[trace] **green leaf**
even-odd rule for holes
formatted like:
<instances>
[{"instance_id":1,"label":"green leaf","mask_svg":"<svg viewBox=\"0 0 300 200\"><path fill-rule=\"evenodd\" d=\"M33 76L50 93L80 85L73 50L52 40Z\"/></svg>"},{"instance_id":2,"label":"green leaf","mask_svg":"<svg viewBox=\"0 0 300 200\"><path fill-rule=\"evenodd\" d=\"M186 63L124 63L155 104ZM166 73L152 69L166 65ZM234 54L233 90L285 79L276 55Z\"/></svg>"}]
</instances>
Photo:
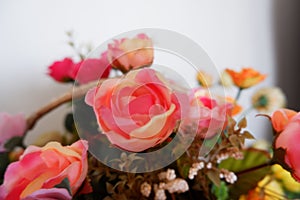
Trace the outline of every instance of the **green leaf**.
<instances>
[{"instance_id":1,"label":"green leaf","mask_svg":"<svg viewBox=\"0 0 300 200\"><path fill-rule=\"evenodd\" d=\"M22 146L23 144L22 145L23 139L23 137L19 136L15 136L17 137L14 137L10 139L6 142L4 146L6 150L7 149L8 151L12 151L14 148L14 147L18 146Z\"/></svg>"},{"instance_id":2,"label":"green leaf","mask_svg":"<svg viewBox=\"0 0 300 200\"><path fill-rule=\"evenodd\" d=\"M67 190L71 196L72 194L70 183L68 178L66 178L62 180L62 182L54 186L56 188L63 188L67 189Z\"/></svg>"},{"instance_id":3,"label":"green leaf","mask_svg":"<svg viewBox=\"0 0 300 200\"><path fill-rule=\"evenodd\" d=\"M2 184L2 183L6 169L9 164L8 152L7 154L7 152L4 152L0 153L0 181L1 179L0 184Z\"/></svg>"},{"instance_id":4,"label":"green leaf","mask_svg":"<svg viewBox=\"0 0 300 200\"><path fill-rule=\"evenodd\" d=\"M236 160L232 158L222 161L218 168L223 168L233 172L238 176L238 180L234 184L229 186L230 193L230 197L237 200L239 196L246 193L253 188L255 188L258 182L271 172L270 166L267 164L270 163L270 155L265 151L250 148L243 151L244 159L240 160Z\"/></svg>"},{"instance_id":5,"label":"green leaf","mask_svg":"<svg viewBox=\"0 0 300 200\"><path fill-rule=\"evenodd\" d=\"M75 123L74 120L73 115L72 113L68 113L65 118L64 125L67 131L71 133L76 133Z\"/></svg>"},{"instance_id":6,"label":"green leaf","mask_svg":"<svg viewBox=\"0 0 300 200\"><path fill-rule=\"evenodd\" d=\"M222 180L219 187L215 185L213 185L212 189L212 193L216 196L217 200L224 200L228 199L229 195L229 190L225 182L223 181Z\"/></svg>"},{"instance_id":7,"label":"green leaf","mask_svg":"<svg viewBox=\"0 0 300 200\"><path fill-rule=\"evenodd\" d=\"M178 159L177 159L176 163L177 161L177 165L179 173L182 178L187 179L189 174L189 172L191 165L189 163L189 158L185 155L182 156Z\"/></svg>"}]
</instances>

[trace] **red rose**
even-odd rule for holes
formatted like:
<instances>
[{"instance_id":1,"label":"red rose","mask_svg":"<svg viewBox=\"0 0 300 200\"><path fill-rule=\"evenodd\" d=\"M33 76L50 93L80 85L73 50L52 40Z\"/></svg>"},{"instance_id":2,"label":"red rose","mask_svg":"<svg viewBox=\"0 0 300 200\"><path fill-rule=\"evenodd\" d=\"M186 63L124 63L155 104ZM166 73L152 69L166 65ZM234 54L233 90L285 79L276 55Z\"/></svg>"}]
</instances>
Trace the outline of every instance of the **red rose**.
<instances>
[{"instance_id":1,"label":"red rose","mask_svg":"<svg viewBox=\"0 0 300 200\"><path fill-rule=\"evenodd\" d=\"M77 63L74 63L71 58L66 58L63 60L54 62L49 68L49 72L48 74L54 79L59 82L65 82L72 81L76 80L78 83L83 84L87 83L91 81L97 80L101 78L107 78L109 75L109 71L110 73L111 66L107 58L107 52L103 52L105 53L102 53L100 58L89 58L84 60Z\"/></svg>"},{"instance_id":2,"label":"red rose","mask_svg":"<svg viewBox=\"0 0 300 200\"><path fill-rule=\"evenodd\" d=\"M55 80L59 82L66 82L71 81L73 80L72 75L73 77L74 66L74 62L69 58L65 58L64 60L55 62L48 68L49 70L48 74Z\"/></svg>"}]
</instances>

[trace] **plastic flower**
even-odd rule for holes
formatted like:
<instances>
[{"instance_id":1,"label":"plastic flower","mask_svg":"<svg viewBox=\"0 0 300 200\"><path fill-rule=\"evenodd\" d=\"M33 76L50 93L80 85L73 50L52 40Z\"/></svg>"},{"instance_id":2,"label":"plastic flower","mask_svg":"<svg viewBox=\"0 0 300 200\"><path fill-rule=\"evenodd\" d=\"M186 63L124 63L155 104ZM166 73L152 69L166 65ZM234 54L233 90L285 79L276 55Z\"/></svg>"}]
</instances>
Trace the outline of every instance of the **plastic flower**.
<instances>
[{"instance_id":1,"label":"plastic flower","mask_svg":"<svg viewBox=\"0 0 300 200\"><path fill-rule=\"evenodd\" d=\"M286 104L286 98L284 94L280 88L274 87L268 87L266 88L262 88L256 91L252 97L252 102L253 108L254 108L259 111L262 112L268 113L280 108L284 107Z\"/></svg>"},{"instance_id":2,"label":"plastic flower","mask_svg":"<svg viewBox=\"0 0 300 200\"><path fill-rule=\"evenodd\" d=\"M26 120L24 115L22 114L12 115L5 113L0 113L0 152L4 152L5 151L5 147L4 146L7 141L12 138L18 136L23 136L26 130Z\"/></svg>"},{"instance_id":3,"label":"plastic flower","mask_svg":"<svg viewBox=\"0 0 300 200\"><path fill-rule=\"evenodd\" d=\"M300 193L300 183L294 180L290 173L281 167L280 165L276 164L272 166L272 170L274 173L276 179L282 182L283 187L289 191L297 193Z\"/></svg>"},{"instance_id":4,"label":"plastic flower","mask_svg":"<svg viewBox=\"0 0 300 200\"><path fill-rule=\"evenodd\" d=\"M139 152L155 146L166 140L170 135L175 127L176 123L180 120L182 113L182 109L181 105L185 105L184 100L187 99L186 95L172 89L167 81L157 72L148 68L131 71L121 78L109 79L105 81L99 86L89 91L86 97L86 103L93 107L95 113L99 124L103 132L107 136L111 143L123 149L134 152Z\"/></svg>"},{"instance_id":5,"label":"plastic flower","mask_svg":"<svg viewBox=\"0 0 300 200\"><path fill-rule=\"evenodd\" d=\"M49 72L48 73L53 79L59 82L68 82L76 80L78 83L83 84L87 83L91 81L97 80L101 78L108 78L111 67L107 57L107 52L103 52L105 53L102 53L100 58L88 58L84 60L77 63L74 63L72 59L68 58L63 59L65 60L55 62L50 66L48 68Z\"/></svg>"},{"instance_id":6,"label":"plastic flower","mask_svg":"<svg viewBox=\"0 0 300 200\"><path fill-rule=\"evenodd\" d=\"M107 52L103 52L105 53L102 53L100 58L89 58L82 61L74 65L74 69L72 73L72 78L81 84L83 84L87 83L91 81L97 80L101 78L107 78L109 75L111 68L110 62L108 60L107 56Z\"/></svg>"},{"instance_id":7,"label":"plastic flower","mask_svg":"<svg viewBox=\"0 0 300 200\"><path fill-rule=\"evenodd\" d=\"M19 161L11 163L6 170L3 183L0 187L0 199L7 200L29 199L33 196L37 197L41 195L44 196L53 196L55 192L60 196L68 196L65 192L65 190L53 191L54 186L59 184L66 179L69 181L71 192L73 196L82 184L86 177L88 168L87 157L87 141L80 140L70 146L61 146L61 144L56 142L51 142L43 147L29 146L21 156Z\"/></svg>"},{"instance_id":8,"label":"plastic flower","mask_svg":"<svg viewBox=\"0 0 300 200\"><path fill-rule=\"evenodd\" d=\"M283 108L275 111L272 115L271 119L272 125L275 131L278 133L282 131L293 117L297 114L297 112L289 109L285 109Z\"/></svg>"},{"instance_id":9,"label":"plastic flower","mask_svg":"<svg viewBox=\"0 0 300 200\"><path fill-rule=\"evenodd\" d=\"M189 121L184 123L188 124L196 121L198 126L197 133L201 138L211 138L222 130L226 124L227 116L232 108L231 104L224 102L220 102L216 100L211 98L207 91L200 88L192 91L190 103L191 108L190 110Z\"/></svg>"},{"instance_id":10,"label":"plastic flower","mask_svg":"<svg viewBox=\"0 0 300 200\"><path fill-rule=\"evenodd\" d=\"M233 81L231 77L226 70L225 70L221 72L220 79L220 84L224 86L225 87L229 87L233 85Z\"/></svg>"},{"instance_id":11,"label":"plastic flower","mask_svg":"<svg viewBox=\"0 0 300 200\"><path fill-rule=\"evenodd\" d=\"M226 69L226 71L231 77L233 81L236 86L242 89L245 89L253 86L259 83L265 79L266 75L263 75L257 71L251 68L243 68L242 71L238 72L235 71L230 69Z\"/></svg>"},{"instance_id":12,"label":"plastic flower","mask_svg":"<svg viewBox=\"0 0 300 200\"><path fill-rule=\"evenodd\" d=\"M108 47L108 58L114 68L118 69L125 73L131 69L135 69L138 68L152 64L153 60L154 53L152 41L147 35L143 34L139 34L134 38L130 39L128 38L124 38L120 40L115 40L113 44L109 44Z\"/></svg>"},{"instance_id":13,"label":"plastic flower","mask_svg":"<svg viewBox=\"0 0 300 200\"><path fill-rule=\"evenodd\" d=\"M226 102L231 103L233 107L232 107L230 115L233 116L237 115L238 114L243 110L242 106L237 103L232 97L227 97L225 98Z\"/></svg>"},{"instance_id":14,"label":"plastic flower","mask_svg":"<svg viewBox=\"0 0 300 200\"><path fill-rule=\"evenodd\" d=\"M265 200L282 199L283 196L284 198L284 192L279 182L275 180L272 180L270 176L266 176L264 179L259 182L257 187L254 189L249 191L247 195L245 195L241 196L239 200Z\"/></svg>"},{"instance_id":15,"label":"plastic flower","mask_svg":"<svg viewBox=\"0 0 300 200\"><path fill-rule=\"evenodd\" d=\"M197 74L197 80L200 85L204 87L208 87L212 86L213 82L213 77L209 74L203 71L199 71Z\"/></svg>"},{"instance_id":16,"label":"plastic flower","mask_svg":"<svg viewBox=\"0 0 300 200\"><path fill-rule=\"evenodd\" d=\"M286 169L291 172L292 176L299 182L300 182L300 161L299 157L300 153L300 144L299 146L300 140L300 113L297 113L296 115L291 118L285 126L283 126L283 130L279 133L275 139L274 144L274 154L275 160L279 163Z\"/></svg>"},{"instance_id":17,"label":"plastic flower","mask_svg":"<svg viewBox=\"0 0 300 200\"><path fill-rule=\"evenodd\" d=\"M56 61L51 65L48 68L49 71L48 74L49 75L55 80L59 82L68 82L73 80L73 76L74 64L73 60L70 58L65 58L61 61Z\"/></svg>"}]
</instances>

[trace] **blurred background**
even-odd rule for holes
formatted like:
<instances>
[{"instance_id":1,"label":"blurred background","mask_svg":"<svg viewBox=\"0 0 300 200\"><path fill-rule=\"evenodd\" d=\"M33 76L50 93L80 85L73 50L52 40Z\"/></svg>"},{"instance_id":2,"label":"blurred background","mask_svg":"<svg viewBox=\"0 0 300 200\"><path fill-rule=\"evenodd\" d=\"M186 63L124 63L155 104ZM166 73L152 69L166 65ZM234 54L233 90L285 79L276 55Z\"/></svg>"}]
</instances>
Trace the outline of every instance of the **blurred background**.
<instances>
[{"instance_id":1,"label":"blurred background","mask_svg":"<svg viewBox=\"0 0 300 200\"><path fill-rule=\"evenodd\" d=\"M299 110L299 92L300 80L297 76L299 71L300 33L300 0L228 0L224 1L212 0L207 1L201 0L162 0L142 1L138 0L122 1L112 0L108 1L96 0L79 1L63 0L29 0L25 1L9 0L0 0L0 67L1 71L0 86L1 95L0 102L0 111L5 111L13 114L22 112L28 115L57 96L70 89L72 85L56 83L46 75L48 66L56 60L60 60L67 56L71 57L75 54L67 44L66 31L75 31L75 40L81 43L91 43L95 47L114 36L123 32L141 28L160 28L172 30L187 36L204 48L220 70L227 67L239 69L243 66L250 66L268 75L268 79L263 83L247 91L247 95L242 98L243 104L250 104L249 98L255 90L263 86L278 85L284 89L289 99L289 107ZM36 134L51 130L63 131L63 125L64 113L70 109L70 105L65 105L43 118L37 125L32 134ZM250 123L257 138L266 138L271 134L267 120L255 118L253 113Z\"/></svg>"}]
</instances>

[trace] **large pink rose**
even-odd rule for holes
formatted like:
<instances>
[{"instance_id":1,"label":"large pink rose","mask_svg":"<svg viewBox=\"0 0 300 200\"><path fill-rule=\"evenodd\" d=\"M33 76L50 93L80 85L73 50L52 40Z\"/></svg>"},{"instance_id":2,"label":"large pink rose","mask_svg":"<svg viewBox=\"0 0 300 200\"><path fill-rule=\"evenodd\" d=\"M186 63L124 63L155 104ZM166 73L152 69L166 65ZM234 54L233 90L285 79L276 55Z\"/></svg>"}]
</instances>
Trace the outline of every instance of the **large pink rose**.
<instances>
[{"instance_id":1,"label":"large pink rose","mask_svg":"<svg viewBox=\"0 0 300 200\"><path fill-rule=\"evenodd\" d=\"M0 199L7 200L15 199L16 200L39 195L66 195L64 191L59 192L51 190L44 190L46 189L50 189L59 184L65 179L67 178L70 184L72 195L76 193L79 188L82 184L86 177L88 168L87 157L87 141L80 140L70 146L63 147L60 143L52 142L43 147L29 146L20 158L20 160L9 165L5 173L3 184L0 187Z\"/></svg>"},{"instance_id":2,"label":"large pink rose","mask_svg":"<svg viewBox=\"0 0 300 200\"><path fill-rule=\"evenodd\" d=\"M134 38L130 39L128 38L124 38L120 40L115 40L113 44L109 44L108 47L108 58L109 60L115 68L119 69L124 73L130 70L131 69L139 68L140 67L149 65L153 62L153 58L154 54L152 41L147 35L143 34L139 34Z\"/></svg>"},{"instance_id":3,"label":"large pink rose","mask_svg":"<svg viewBox=\"0 0 300 200\"><path fill-rule=\"evenodd\" d=\"M201 138L210 138L220 132L224 128L226 124L227 116L232 108L232 104L225 102L221 102L211 98L208 92L204 89L198 88L200 89L195 89L191 92L190 99L190 106L191 106L189 118L188 118L190 123L194 123L196 122L198 126L197 133Z\"/></svg>"},{"instance_id":4,"label":"large pink rose","mask_svg":"<svg viewBox=\"0 0 300 200\"><path fill-rule=\"evenodd\" d=\"M26 130L26 120L23 114L12 115L5 113L0 113L0 152L6 151L5 150L4 145L10 139L17 136L23 136Z\"/></svg>"},{"instance_id":5,"label":"large pink rose","mask_svg":"<svg viewBox=\"0 0 300 200\"><path fill-rule=\"evenodd\" d=\"M160 74L153 70L148 68L131 71L123 77L119 79L109 79L105 81L98 87L90 91L86 96L86 103L93 107L95 113L99 124L103 132L107 136L111 143L123 149L134 152L139 152L155 146L168 138L174 129L176 124L181 118L182 101L186 98L185 94L171 89L169 84Z\"/></svg>"},{"instance_id":6,"label":"large pink rose","mask_svg":"<svg viewBox=\"0 0 300 200\"><path fill-rule=\"evenodd\" d=\"M286 168L290 171L295 179L299 182L300 182L300 161L299 157L300 153L300 113L298 113L293 117L289 120L289 121L284 127L284 128L281 133L278 134L275 140L274 145L275 149L282 149L285 151L283 157L279 153L279 155L275 153L275 157L277 157L281 163Z\"/></svg>"}]
</instances>

